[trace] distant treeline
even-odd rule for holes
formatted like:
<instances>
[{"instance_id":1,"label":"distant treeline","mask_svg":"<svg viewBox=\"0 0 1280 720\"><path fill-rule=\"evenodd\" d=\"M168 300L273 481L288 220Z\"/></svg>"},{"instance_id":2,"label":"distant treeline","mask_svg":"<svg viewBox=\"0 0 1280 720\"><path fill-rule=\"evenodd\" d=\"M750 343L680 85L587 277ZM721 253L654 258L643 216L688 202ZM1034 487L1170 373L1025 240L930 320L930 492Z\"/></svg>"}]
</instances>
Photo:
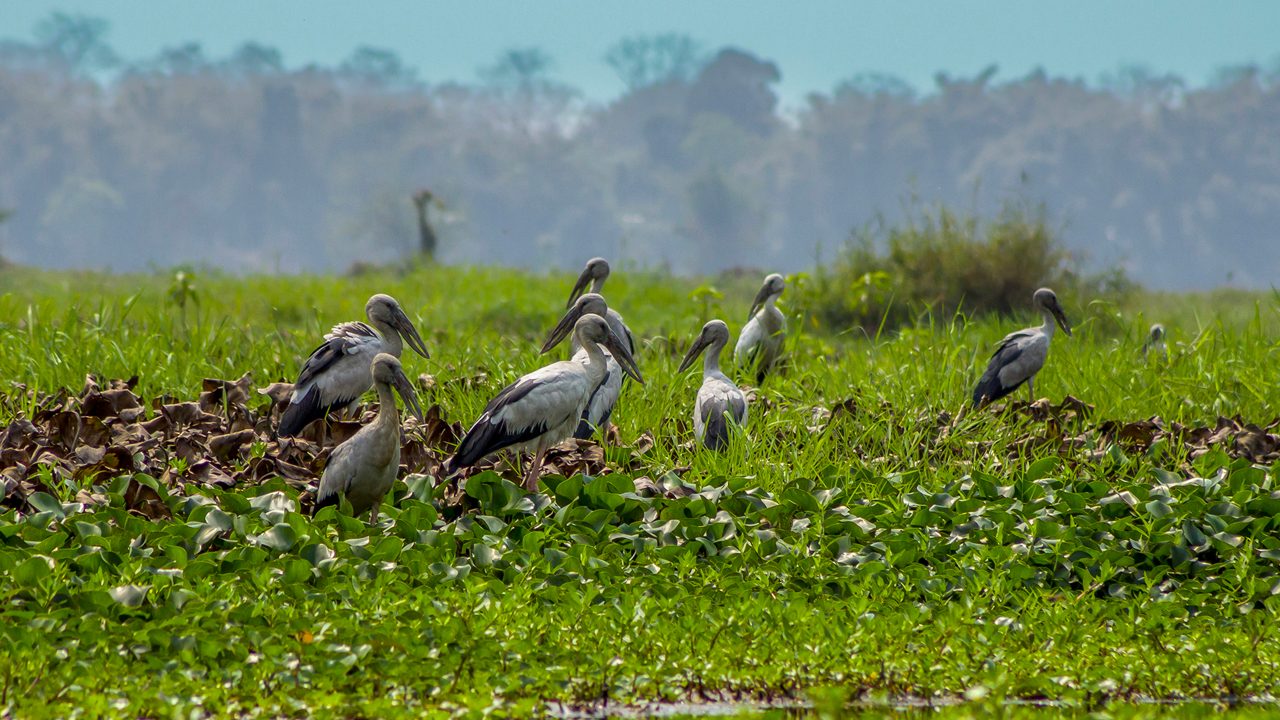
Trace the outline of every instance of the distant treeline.
<instances>
[{"instance_id":1,"label":"distant treeline","mask_svg":"<svg viewBox=\"0 0 1280 720\"><path fill-rule=\"evenodd\" d=\"M192 263L250 271L342 270L357 262L383 262L415 253L420 239L412 193L428 187L441 205L429 205L443 261L567 268L599 253L621 265L668 266L676 272L711 272L736 266L797 270L830 260L851 235L904 218L904 207L941 203L991 217L1011 198L1045 204L1066 242L1093 269L1122 265L1134 279L1158 287L1240 284L1266 288L1280 279L1280 70L1232 68L1206 87L1190 88L1177 78L1129 68L1096 85L1039 74L997 82L994 67L970 79L938 75L935 88L921 95L894 78L860 74L790 115L780 113L774 88L782 71L773 63L736 48L707 52L678 34L620 41L605 59L627 83L629 92L605 106L594 105L554 77L552 60L536 48L507 51L473 84L425 84L390 51L362 47L337 68L286 69L278 50L249 42L228 58L207 58L197 44L178 46L145 61L125 63L110 48L104 21L56 14L37 28L36 42L0 42L0 209L13 213L0 227L0 257L37 266L131 269Z\"/></svg>"}]
</instances>

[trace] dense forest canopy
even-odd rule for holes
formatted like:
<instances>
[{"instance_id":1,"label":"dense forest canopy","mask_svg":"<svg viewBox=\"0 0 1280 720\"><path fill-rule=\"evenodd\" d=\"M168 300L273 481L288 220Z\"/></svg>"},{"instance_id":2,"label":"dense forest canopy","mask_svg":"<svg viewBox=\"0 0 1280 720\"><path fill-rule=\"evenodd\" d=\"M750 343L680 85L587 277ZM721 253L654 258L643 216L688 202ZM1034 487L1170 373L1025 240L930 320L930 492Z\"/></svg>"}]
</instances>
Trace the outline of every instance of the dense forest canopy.
<instances>
[{"instance_id":1,"label":"dense forest canopy","mask_svg":"<svg viewBox=\"0 0 1280 720\"><path fill-rule=\"evenodd\" d=\"M1011 197L1045 203L1067 242L1092 268L1123 266L1133 278L1155 287L1272 286L1280 275L1280 68L1232 67L1206 87L1190 88L1178 78L1130 67L1097 84L1039 73L998 81L995 67L967 79L938 74L935 87L921 94L894 78L849 71L851 80L794 112L781 113L774 88L785 69L744 49L708 50L676 34L623 39L603 59L625 82L627 93L601 106L554 77L554 60L536 48L513 48L483 69L476 84L426 84L391 51L363 46L337 67L287 68L278 50L248 42L227 58L208 58L198 44L178 45L144 61L125 62L111 47L105 21L56 14L38 27L35 42L3 41L0 48L0 209L12 212L0 228L0 255L12 261L47 267L102 267L123 270L194 262L241 271L339 271L358 261L387 261L416 252L420 237L412 194L429 187L438 203L430 207L442 262L568 267L599 253L620 262L693 273L743 266L799 271L825 259L853 233L898 219L912 203L941 203L990 214Z\"/></svg>"}]
</instances>

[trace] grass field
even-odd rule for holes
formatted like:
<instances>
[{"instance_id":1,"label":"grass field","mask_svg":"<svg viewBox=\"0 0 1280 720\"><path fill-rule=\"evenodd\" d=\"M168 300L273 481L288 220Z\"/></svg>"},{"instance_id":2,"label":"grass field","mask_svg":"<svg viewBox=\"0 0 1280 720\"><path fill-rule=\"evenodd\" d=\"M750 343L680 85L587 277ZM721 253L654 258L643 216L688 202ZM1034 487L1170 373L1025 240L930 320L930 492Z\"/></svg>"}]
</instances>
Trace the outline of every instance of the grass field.
<instances>
[{"instance_id":1,"label":"grass field","mask_svg":"<svg viewBox=\"0 0 1280 720\"><path fill-rule=\"evenodd\" d=\"M700 373L675 374L681 354L710 316L740 328L759 278L720 279L714 294L701 282L615 269L604 293L637 334L645 386L628 385L616 414L622 445L565 451L561 467L589 467L591 476L547 474L540 494L524 495L505 465L447 487L428 474L498 389L544 362L535 350L562 310L572 277L432 268L340 278L117 277L0 271L0 453L7 491L0 519L1 707L14 716L342 715L347 716L529 714L660 701L794 699L832 710L851 700L901 697L969 700L945 713L1044 713L1001 705L1005 699L1048 699L1124 717L1160 714L1159 707L1123 704L1135 698L1237 700L1280 692L1280 507L1277 373L1280 357L1280 299L1275 294L1141 295L1120 305L1063 298L1077 336L1057 336L1031 408L1022 401L960 415L994 341L1033 318L922 317L917 327L876 338L814 325L800 277L782 300L790 319L789 368L756 391L749 430L719 456L693 448L689 417ZM425 407L438 405L435 426L408 425L409 472L385 504L378 528L326 508L313 518L301 512L325 452L281 448L259 429L272 404L251 389L291 378L330 324L358 318L373 291L394 294L416 322L433 357L403 356ZM1152 321L1169 328L1169 358L1143 358L1139 348ZM212 391L200 417L181 425L172 408ZM218 440L241 420L257 434L230 449ZM238 379L253 373L246 397L204 379ZM139 397L142 408L101 410L102 398ZM131 392L107 391L110 379L135 377ZM90 373L101 392L82 392Z\"/></svg>"}]
</instances>

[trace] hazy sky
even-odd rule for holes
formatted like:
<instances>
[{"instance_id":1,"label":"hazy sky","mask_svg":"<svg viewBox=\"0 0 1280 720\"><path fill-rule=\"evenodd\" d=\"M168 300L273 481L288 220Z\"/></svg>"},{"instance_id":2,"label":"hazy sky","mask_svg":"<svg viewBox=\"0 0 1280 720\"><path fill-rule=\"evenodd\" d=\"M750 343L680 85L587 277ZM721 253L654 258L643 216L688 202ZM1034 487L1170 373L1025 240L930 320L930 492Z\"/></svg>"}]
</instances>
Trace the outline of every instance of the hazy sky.
<instances>
[{"instance_id":1,"label":"hazy sky","mask_svg":"<svg viewBox=\"0 0 1280 720\"><path fill-rule=\"evenodd\" d=\"M870 71L894 74L922 89L930 89L935 71L970 77L992 62L1000 66L999 78L1018 77L1041 65L1052 74L1095 79L1126 64L1145 64L1158 71L1172 71L1197 84L1208 80L1219 66L1252 62L1269 66L1280 60L1280 2L1273 0L1053 0L877 0L873 2L712 0L371 0L363 3L322 0L163 0L0 0L0 37L30 39L35 22L56 10L94 15L110 19L112 45L130 60L154 55L160 48L193 40L202 43L207 56L219 58L247 39L279 47L290 68L311 63L336 64L359 44L393 49L428 82L476 80L477 72L507 46L540 46L554 58L557 78L579 87L592 99L611 99L622 86L601 59L611 43L627 35L675 31L689 34L710 49L734 44L778 63L783 76L780 89L786 104L795 105L810 91L828 91L843 78Z\"/></svg>"}]
</instances>

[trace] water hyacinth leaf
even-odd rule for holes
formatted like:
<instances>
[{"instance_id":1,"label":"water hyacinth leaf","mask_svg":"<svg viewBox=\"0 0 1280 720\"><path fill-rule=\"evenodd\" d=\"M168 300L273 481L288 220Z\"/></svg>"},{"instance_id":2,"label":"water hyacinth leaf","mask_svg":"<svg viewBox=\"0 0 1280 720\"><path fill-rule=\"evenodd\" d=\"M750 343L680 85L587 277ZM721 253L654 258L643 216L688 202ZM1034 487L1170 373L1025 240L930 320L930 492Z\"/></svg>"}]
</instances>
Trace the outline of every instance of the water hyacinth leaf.
<instances>
[{"instance_id":1,"label":"water hyacinth leaf","mask_svg":"<svg viewBox=\"0 0 1280 720\"><path fill-rule=\"evenodd\" d=\"M55 566L53 558L41 555L34 555L19 563L13 571L13 578L20 585L29 587L38 585L42 581L50 577Z\"/></svg>"},{"instance_id":2,"label":"water hyacinth leaf","mask_svg":"<svg viewBox=\"0 0 1280 720\"><path fill-rule=\"evenodd\" d=\"M147 589L141 586L130 584L114 587L109 592L111 598L122 606L130 608L135 608L141 606L146 597Z\"/></svg>"},{"instance_id":3,"label":"water hyacinth leaf","mask_svg":"<svg viewBox=\"0 0 1280 720\"><path fill-rule=\"evenodd\" d=\"M254 543L281 552L288 551L297 541L297 535L293 528L287 523L277 523L268 531L252 538Z\"/></svg>"},{"instance_id":4,"label":"water hyacinth leaf","mask_svg":"<svg viewBox=\"0 0 1280 720\"><path fill-rule=\"evenodd\" d=\"M272 511L295 512L297 509L295 501L289 497L284 492L278 491L266 493L252 498L248 501L251 507L262 511Z\"/></svg>"},{"instance_id":5,"label":"water hyacinth leaf","mask_svg":"<svg viewBox=\"0 0 1280 720\"><path fill-rule=\"evenodd\" d=\"M27 501L40 512L50 513L59 519L64 516L63 508L61 502L53 496L43 492L36 492L27 497Z\"/></svg>"},{"instance_id":6,"label":"water hyacinth leaf","mask_svg":"<svg viewBox=\"0 0 1280 720\"><path fill-rule=\"evenodd\" d=\"M1058 458L1054 457L1047 457L1034 461L1028 468L1023 477L1026 482L1032 483L1047 477L1057 469L1060 462Z\"/></svg>"}]
</instances>

